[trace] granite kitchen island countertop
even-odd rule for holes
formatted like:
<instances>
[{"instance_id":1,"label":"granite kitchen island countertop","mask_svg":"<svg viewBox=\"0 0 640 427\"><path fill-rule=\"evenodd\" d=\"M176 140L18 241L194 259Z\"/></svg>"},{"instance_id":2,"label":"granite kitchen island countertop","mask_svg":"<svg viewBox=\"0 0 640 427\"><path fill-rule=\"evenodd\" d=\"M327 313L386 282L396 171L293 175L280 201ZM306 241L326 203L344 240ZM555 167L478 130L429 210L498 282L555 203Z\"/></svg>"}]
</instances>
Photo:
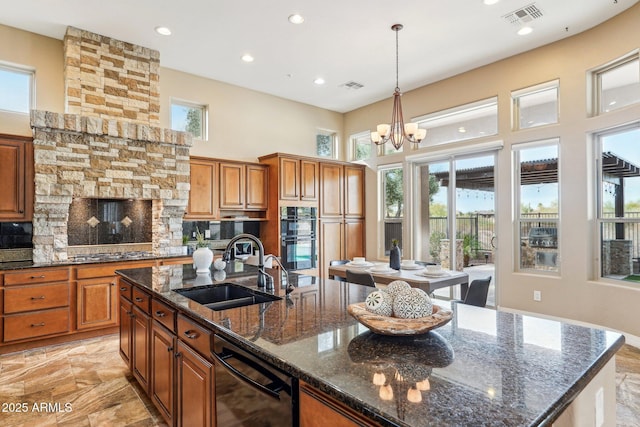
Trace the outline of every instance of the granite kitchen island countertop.
<instances>
[{"instance_id":1,"label":"granite kitchen island countertop","mask_svg":"<svg viewBox=\"0 0 640 427\"><path fill-rule=\"evenodd\" d=\"M224 272L215 272L210 276L197 276L190 265L152 267L118 271L124 278L151 291L157 297L187 313L212 329L281 369L335 397L376 422L388 426L528 426L551 425L609 362L624 342L624 337L617 333L523 315L456 304L452 321L438 329L417 337L388 337L373 334L347 313L347 305L363 301L373 288L309 276L289 275L293 291L288 295L277 270L268 270L277 278L274 294L283 298L273 302L220 311L213 311L172 291L179 289L231 281L255 289L255 269L240 263L231 263Z\"/></svg>"}]
</instances>

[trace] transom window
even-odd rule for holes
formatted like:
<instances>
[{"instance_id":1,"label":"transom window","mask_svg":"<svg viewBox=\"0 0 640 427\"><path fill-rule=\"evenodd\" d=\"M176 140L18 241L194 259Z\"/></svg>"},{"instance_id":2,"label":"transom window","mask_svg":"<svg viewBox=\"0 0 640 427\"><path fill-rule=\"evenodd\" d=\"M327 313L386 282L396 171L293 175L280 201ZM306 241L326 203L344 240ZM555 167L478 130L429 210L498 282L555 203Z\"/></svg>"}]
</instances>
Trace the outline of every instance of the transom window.
<instances>
[{"instance_id":1,"label":"transom window","mask_svg":"<svg viewBox=\"0 0 640 427\"><path fill-rule=\"evenodd\" d=\"M559 122L558 121L558 80L551 82L538 85L517 91L512 92L512 108L513 128L514 130L530 128Z\"/></svg>"},{"instance_id":2,"label":"transom window","mask_svg":"<svg viewBox=\"0 0 640 427\"><path fill-rule=\"evenodd\" d=\"M350 154L349 158L353 161L370 159L372 152L373 141L372 143L369 131L350 136Z\"/></svg>"},{"instance_id":3,"label":"transom window","mask_svg":"<svg viewBox=\"0 0 640 427\"><path fill-rule=\"evenodd\" d=\"M184 101L171 100L171 129L179 131L190 132L195 139L204 140L208 140L207 131L208 126L207 116L208 110L206 105L197 104Z\"/></svg>"},{"instance_id":4,"label":"transom window","mask_svg":"<svg viewBox=\"0 0 640 427\"><path fill-rule=\"evenodd\" d=\"M323 157L333 158L337 158L337 137L334 132L324 131L318 131L316 135L316 152L318 156Z\"/></svg>"},{"instance_id":5,"label":"transom window","mask_svg":"<svg viewBox=\"0 0 640 427\"><path fill-rule=\"evenodd\" d=\"M559 252L559 176L558 139L514 145L513 148L517 194L515 198L516 225L518 264L518 270L532 270L548 272L558 272L560 263Z\"/></svg>"},{"instance_id":6,"label":"transom window","mask_svg":"<svg viewBox=\"0 0 640 427\"><path fill-rule=\"evenodd\" d=\"M419 144L410 144L415 148L445 143L449 143L488 136L497 134L497 97L471 103L423 116L414 119L418 126L427 130L426 138Z\"/></svg>"},{"instance_id":7,"label":"transom window","mask_svg":"<svg viewBox=\"0 0 640 427\"><path fill-rule=\"evenodd\" d=\"M640 102L640 60L637 52L632 55L621 59L605 66L595 71L591 74L593 80L595 97L594 102L596 114L603 114L633 104Z\"/></svg>"},{"instance_id":8,"label":"transom window","mask_svg":"<svg viewBox=\"0 0 640 427\"><path fill-rule=\"evenodd\" d=\"M0 110L17 113L29 114L33 104L35 104L34 99L34 71L30 69L7 65L0 63Z\"/></svg>"}]
</instances>

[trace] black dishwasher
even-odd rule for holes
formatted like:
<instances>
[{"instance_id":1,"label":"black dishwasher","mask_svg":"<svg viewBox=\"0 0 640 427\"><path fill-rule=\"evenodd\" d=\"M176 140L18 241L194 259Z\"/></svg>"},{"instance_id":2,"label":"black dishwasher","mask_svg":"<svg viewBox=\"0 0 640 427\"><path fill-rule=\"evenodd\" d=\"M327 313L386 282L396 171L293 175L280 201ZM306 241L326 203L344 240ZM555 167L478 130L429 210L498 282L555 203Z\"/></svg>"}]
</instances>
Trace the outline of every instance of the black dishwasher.
<instances>
[{"instance_id":1,"label":"black dishwasher","mask_svg":"<svg viewBox=\"0 0 640 427\"><path fill-rule=\"evenodd\" d=\"M214 338L215 378L216 419L216 426L233 427L289 427L298 425L297 384L295 379L221 337L217 335Z\"/></svg>"}]
</instances>

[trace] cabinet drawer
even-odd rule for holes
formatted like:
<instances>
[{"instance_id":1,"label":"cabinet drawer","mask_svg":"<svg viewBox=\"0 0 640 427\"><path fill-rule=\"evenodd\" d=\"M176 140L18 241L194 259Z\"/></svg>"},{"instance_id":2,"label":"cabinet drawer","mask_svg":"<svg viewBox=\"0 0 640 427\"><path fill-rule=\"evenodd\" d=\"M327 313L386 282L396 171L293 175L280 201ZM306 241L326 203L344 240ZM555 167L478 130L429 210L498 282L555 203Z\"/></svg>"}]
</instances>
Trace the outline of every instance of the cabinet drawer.
<instances>
[{"instance_id":1,"label":"cabinet drawer","mask_svg":"<svg viewBox=\"0 0 640 427\"><path fill-rule=\"evenodd\" d=\"M61 333L69 331L69 308L61 308L59 309L47 310L33 313L9 315L4 317L4 342L33 338L47 335Z\"/></svg>"},{"instance_id":2,"label":"cabinet drawer","mask_svg":"<svg viewBox=\"0 0 640 427\"><path fill-rule=\"evenodd\" d=\"M175 324L176 310L161 302L157 300L153 299L152 302L152 314L153 318L159 322L168 329L173 332L175 332Z\"/></svg>"},{"instance_id":3,"label":"cabinet drawer","mask_svg":"<svg viewBox=\"0 0 640 427\"><path fill-rule=\"evenodd\" d=\"M31 286L22 286L5 289L4 298L4 313L7 314L51 308L69 306L69 282L65 283L50 284Z\"/></svg>"},{"instance_id":4,"label":"cabinet drawer","mask_svg":"<svg viewBox=\"0 0 640 427\"><path fill-rule=\"evenodd\" d=\"M35 284L39 283L69 281L69 269L63 269L47 270L45 269L35 269L24 272L5 273L5 285Z\"/></svg>"},{"instance_id":5,"label":"cabinet drawer","mask_svg":"<svg viewBox=\"0 0 640 427\"><path fill-rule=\"evenodd\" d=\"M118 287L120 295L130 301L132 301L132 290L133 286L129 283L121 279L120 278Z\"/></svg>"},{"instance_id":6,"label":"cabinet drawer","mask_svg":"<svg viewBox=\"0 0 640 427\"><path fill-rule=\"evenodd\" d=\"M212 332L202 327L191 320L181 315L178 315L178 337L209 360L211 357L212 343Z\"/></svg>"},{"instance_id":7,"label":"cabinet drawer","mask_svg":"<svg viewBox=\"0 0 640 427\"><path fill-rule=\"evenodd\" d=\"M151 313L151 299L150 295L136 287L133 287L132 292L132 300L134 304L141 309L144 313L149 314Z\"/></svg>"}]
</instances>

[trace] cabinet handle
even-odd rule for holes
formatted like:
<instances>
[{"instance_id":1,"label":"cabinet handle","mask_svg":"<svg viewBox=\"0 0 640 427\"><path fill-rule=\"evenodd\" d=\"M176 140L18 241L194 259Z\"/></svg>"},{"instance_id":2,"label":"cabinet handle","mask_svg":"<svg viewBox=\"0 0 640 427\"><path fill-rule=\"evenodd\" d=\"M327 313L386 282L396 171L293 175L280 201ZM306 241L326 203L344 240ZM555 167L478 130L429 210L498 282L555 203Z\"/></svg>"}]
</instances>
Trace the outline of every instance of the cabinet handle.
<instances>
[{"instance_id":1,"label":"cabinet handle","mask_svg":"<svg viewBox=\"0 0 640 427\"><path fill-rule=\"evenodd\" d=\"M29 278L34 279L42 279L46 277L45 275L40 275L38 276L32 276Z\"/></svg>"},{"instance_id":2,"label":"cabinet handle","mask_svg":"<svg viewBox=\"0 0 640 427\"><path fill-rule=\"evenodd\" d=\"M42 322L35 324L31 324L31 327L41 327L45 326L45 323L43 322Z\"/></svg>"},{"instance_id":3,"label":"cabinet handle","mask_svg":"<svg viewBox=\"0 0 640 427\"><path fill-rule=\"evenodd\" d=\"M179 358L182 357L182 353L180 352L176 352L174 355L175 358Z\"/></svg>"},{"instance_id":4,"label":"cabinet handle","mask_svg":"<svg viewBox=\"0 0 640 427\"><path fill-rule=\"evenodd\" d=\"M155 314L156 316L161 318L166 316L166 313L160 310L156 311Z\"/></svg>"},{"instance_id":5,"label":"cabinet handle","mask_svg":"<svg viewBox=\"0 0 640 427\"><path fill-rule=\"evenodd\" d=\"M135 299L136 302L142 302L143 300L143 298L137 297Z\"/></svg>"},{"instance_id":6,"label":"cabinet handle","mask_svg":"<svg viewBox=\"0 0 640 427\"><path fill-rule=\"evenodd\" d=\"M33 296L32 295L31 300L44 300L45 298L45 296L43 295L41 296Z\"/></svg>"},{"instance_id":7,"label":"cabinet handle","mask_svg":"<svg viewBox=\"0 0 640 427\"><path fill-rule=\"evenodd\" d=\"M173 351L173 347L171 346L169 347L168 347L167 351L169 352Z\"/></svg>"},{"instance_id":8,"label":"cabinet handle","mask_svg":"<svg viewBox=\"0 0 640 427\"><path fill-rule=\"evenodd\" d=\"M120 291L124 291L123 292L127 290L127 287L120 287Z\"/></svg>"},{"instance_id":9,"label":"cabinet handle","mask_svg":"<svg viewBox=\"0 0 640 427\"><path fill-rule=\"evenodd\" d=\"M22 210L19 210L20 215L21 214L24 213L24 210L20 209Z\"/></svg>"},{"instance_id":10,"label":"cabinet handle","mask_svg":"<svg viewBox=\"0 0 640 427\"><path fill-rule=\"evenodd\" d=\"M184 332L184 334L187 338L192 339L196 339L198 336L197 332L190 330L188 330Z\"/></svg>"}]
</instances>

